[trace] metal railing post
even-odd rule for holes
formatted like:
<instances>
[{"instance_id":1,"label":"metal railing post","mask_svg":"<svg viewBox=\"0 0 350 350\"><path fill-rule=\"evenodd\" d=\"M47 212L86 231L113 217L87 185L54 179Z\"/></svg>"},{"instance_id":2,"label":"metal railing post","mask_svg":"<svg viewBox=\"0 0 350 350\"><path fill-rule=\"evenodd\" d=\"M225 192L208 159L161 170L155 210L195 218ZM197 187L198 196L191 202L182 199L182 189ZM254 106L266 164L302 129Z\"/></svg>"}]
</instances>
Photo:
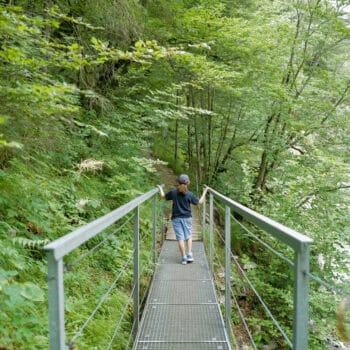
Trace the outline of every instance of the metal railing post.
<instances>
[{"instance_id":1,"label":"metal railing post","mask_svg":"<svg viewBox=\"0 0 350 350\"><path fill-rule=\"evenodd\" d=\"M161 246L163 245L164 239L164 214L165 200L162 200L161 203Z\"/></svg>"},{"instance_id":2,"label":"metal railing post","mask_svg":"<svg viewBox=\"0 0 350 350\"><path fill-rule=\"evenodd\" d=\"M152 228L152 259L154 265L156 262L156 238L157 220L157 198L158 197L154 196L153 201L153 210L152 215L153 213Z\"/></svg>"},{"instance_id":3,"label":"metal railing post","mask_svg":"<svg viewBox=\"0 0 350 350\"><path fill-rule=\"evenodd\" d=\"M309 278L307 274L309 271L309 247L307 244L303 244L301 249L295 251L294 280L294 308L293 331L293 350L308 350L308 310L309 288Z\"/></svg>"},{"instance_id":4,"label":"metal railing post","mask_svg":"<svg viewBox=\"0 0 350 350\"><path fill-rule=\"evenodd\" d=\"M50 335L50 350L65 350L65 333L64 310L64 290L63 267L63 259L56 260L54 256L54 250L50 250L47 255L48 257L48 291L49 313Z\"/></svg>"},{"instance_id":5,"label":"metal railing post","mask_svg":"<svg viewBox=\"0 0 350 350\"><path fill-rule=\"evenodd\" d=\"M231 213L230 207L226 206L225 209L225 324L227 332L230 334L231 330L231 285L230 278L231 280L231 222L230 211Z\"/></svg>"},{"instance_id":6,"label":"metal railing post","mask_svg":"<svg viewBox=\"0 0 350 350\"><path fill-rule=\"evenodd\" d=\"M210 270L213 277L214 272L213 269L213 258L214 242L213 238L214 224L214 217L213 212L214 214L213 197L213 196L210 192L209 203L209 256Z\"/></svg>"},{"instance_id":7,"label":"metal railing post","mask_svg":"<svg viewBox=\"0 0 350 350\"><path fill-rule=\"evenodd\" d=\"M206 199L204 199L202 211L202 231L203 239L203 243L205 246L206 234Z\"/></svg>"},{"instance_id":8,"label":"metal railing post","mask_svg":"<svg viewBox=\"0 0 350 350\"><path fill-rule=\"evenodd\" d=\"M140 302L139 297L139 291L140 287L139 274L139 227L140 209L138 205L135 209L134 233L134 260L133 275L134 293L133 297L134 305L133 314L135 326L135 333L137 333L139 324L139 306Z\"/></svg>"}]
</instances>

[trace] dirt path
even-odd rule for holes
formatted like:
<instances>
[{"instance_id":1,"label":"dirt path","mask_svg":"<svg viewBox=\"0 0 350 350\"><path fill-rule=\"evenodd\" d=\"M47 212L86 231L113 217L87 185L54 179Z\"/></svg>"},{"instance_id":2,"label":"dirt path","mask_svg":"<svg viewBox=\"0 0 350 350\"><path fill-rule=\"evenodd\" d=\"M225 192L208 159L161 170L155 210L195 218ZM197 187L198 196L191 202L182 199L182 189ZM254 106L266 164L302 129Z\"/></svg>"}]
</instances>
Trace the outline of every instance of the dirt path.
<instances>
[{"instance_id":1,"label":"dirt path","mask_svg":"<svg viewBox=\"0 0 350 350\"><path fill-rule=\"evenodd\" d=\"M154 167L156 168L158 173L157 173L159 180L160 183L165 185L165 190L168 190L172 188L176 187L177 182L176 179L176 175L170 167L166 165L160 164L158 164Z\"/></svg>"}]
</instances>

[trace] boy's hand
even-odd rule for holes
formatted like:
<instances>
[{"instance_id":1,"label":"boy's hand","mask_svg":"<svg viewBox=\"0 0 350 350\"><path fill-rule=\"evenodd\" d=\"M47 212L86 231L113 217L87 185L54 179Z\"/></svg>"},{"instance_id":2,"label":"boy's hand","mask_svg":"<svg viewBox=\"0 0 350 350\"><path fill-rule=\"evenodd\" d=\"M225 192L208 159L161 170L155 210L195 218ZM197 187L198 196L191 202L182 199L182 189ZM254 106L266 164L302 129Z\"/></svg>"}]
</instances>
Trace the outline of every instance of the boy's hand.
<instances>
[{"instance_id":1,"label":"boy's hand","mask_svg":"<svg viewBox=\"0 0 350 350\"><path fill-rule=\"evenodd\" d=\"M163 189L160 185L157 185L158 188L162 199L163 197L164 199L165 195Z\"/></svg>"}]
</instances>

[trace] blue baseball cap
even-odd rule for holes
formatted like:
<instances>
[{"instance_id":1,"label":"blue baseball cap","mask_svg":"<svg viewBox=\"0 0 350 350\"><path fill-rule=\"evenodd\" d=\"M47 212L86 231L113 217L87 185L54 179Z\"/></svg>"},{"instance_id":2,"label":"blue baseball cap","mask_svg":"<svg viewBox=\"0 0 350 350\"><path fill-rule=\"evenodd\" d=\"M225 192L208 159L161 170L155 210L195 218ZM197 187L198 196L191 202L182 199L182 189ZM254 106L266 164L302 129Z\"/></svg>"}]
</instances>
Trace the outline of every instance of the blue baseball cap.
<instances>
[{"instance_id":1,"label":"blue baseball cap","mask_svg":"<svg viewBox=\"0 0 350 350\"><path fill-rule=\"evenodd\" d=\"M178 176L178 183L181 184L186 184L190 183L190 181L189 176L185 174L180 174L182 175Z\"/></svg>"}]
</instances>

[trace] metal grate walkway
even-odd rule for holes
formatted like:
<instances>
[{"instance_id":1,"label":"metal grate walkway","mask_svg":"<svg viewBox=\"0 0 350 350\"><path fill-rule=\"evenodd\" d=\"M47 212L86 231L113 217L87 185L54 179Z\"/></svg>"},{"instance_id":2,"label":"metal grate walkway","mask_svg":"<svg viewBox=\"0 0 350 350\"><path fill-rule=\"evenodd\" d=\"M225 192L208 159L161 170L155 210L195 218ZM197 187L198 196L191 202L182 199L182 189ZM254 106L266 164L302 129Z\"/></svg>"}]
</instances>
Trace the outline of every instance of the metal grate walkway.
<instances>
[{"instance_id":1,"label":"metal grate walkway","mask_svg":"<svg viewBox=\"0 0 350 350\"><path fill-rule=\"evenodd\" d=\"M203 244L202 242L193 242L193 253L195 262L184 266L180 264L177 241L165 241L161 252L148 298L134 346L135 350L145 349L150 350L175 350L180 349L217 350L231 349L229 343L220 309L210 275Z\"/></svg>"}]
</instances>

